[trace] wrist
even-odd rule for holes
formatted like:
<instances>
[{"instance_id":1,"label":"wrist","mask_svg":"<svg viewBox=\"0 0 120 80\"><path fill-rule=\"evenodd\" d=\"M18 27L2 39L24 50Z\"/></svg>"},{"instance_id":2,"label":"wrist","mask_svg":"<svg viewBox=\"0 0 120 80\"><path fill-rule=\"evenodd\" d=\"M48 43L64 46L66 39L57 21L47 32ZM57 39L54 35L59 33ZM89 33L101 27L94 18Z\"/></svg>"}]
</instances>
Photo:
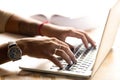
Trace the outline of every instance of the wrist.
<instances>
[{"instance_id":1,"label":"wrist","mask_svg":"<svg viewBox=\"0 0 120 80\"><path fill-rule=\"evenodd\" d=\"M22 51L15 41L10 41L12 42L8 42L8 50L7 54L10 59L10 60L15 61L21 59L22 55Z\"/></svg>"},{"instance_id":2,"label":"wrist","mask_svg":"<svg viewBox=\"0 0 120 80\"><path fill-rule=\"evenodd\" d=\"M48 23L48 21L46 21L42 22L39 26L38 24L38 33L39 35L43 35L42 32L42 28L46 26L44 25Z\"/></svg>"},{"instance_id":3,"label":"wrist","mask_svg":"<svg viewBox=\"0 0 120 80\"><path fill-rule=\"evenodd\" d=\"M9 57L7 55L8 47L8 43L7 43L0 45L0 64L10 61Z\"/></svg>"},{"instance_id":4,"label":"wrist","mask_svg":"<svg viewBox=\"0 0 120 80\"><path fill-rule=\"evenodd\" d=\"M24 41L25 40L19 39L21 40L17 40L16 43L22 51L22 55L26 55L26 51L27 51L26 45Z\"/></svg>"}]
</instances>

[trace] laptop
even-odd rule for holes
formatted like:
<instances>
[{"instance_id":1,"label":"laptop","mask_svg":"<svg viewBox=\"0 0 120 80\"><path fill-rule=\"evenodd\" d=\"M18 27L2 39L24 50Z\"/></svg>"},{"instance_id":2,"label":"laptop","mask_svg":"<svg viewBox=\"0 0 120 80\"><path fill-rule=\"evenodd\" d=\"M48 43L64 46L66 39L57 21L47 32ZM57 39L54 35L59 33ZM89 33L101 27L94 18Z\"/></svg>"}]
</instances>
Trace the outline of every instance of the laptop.
<instances>
[{"instance_id":1,"label":"laptop","mask_svg":"<svg viewBox=\"0 0 120 80\"><path fill-rule=\"evenodd\" d=\"M70 76L74 77L78 77L89 78L95 74L106 57L111 49L112 49L112 47L115 37L118 27L117 19L115 18L117 18L115 13L114 8L112 8L107 12L101 17L100 15L99 19L101 20L96 20L98 24L98 27L94 30L90 32L89 32L91 37L95 40L97 47L95 48L90 45L88 49L86 49L80 39L77 39L72 37L68 37L66 40L66 42L70 43L70 44L75 46L76 47L74 51L73 52L76 58L77 58L77 62L76 64L68 65L65 61L61 59L57 56L56 56L60 61L63 65L64 67L63 69L59 69L59 67L58 67L50 61L46 59L38 59L34 58L30 59L23 58L23 62L25 59L29 62L20 66L20 69L24 70L37 72L44 73L59 75Z\"/></svg>"},{"instance_id":2,"label":"laptop","mask_svg":"<svg viewBox=\"0 0 120 80\"><path fill-rule=\"evenodd\" d=\"M77 63L72 65L68 65L64 60L62 60L57 56L56 56L64 66L64 68L62 69L60 69L50 61L46 59L41 59L25 56L24 55L21 61L20 68L20 69L24 70L37 72L44 73L59 75L69 76L76 77L90 78L91 77L95 74L101 65L105 58L108 54L112 47L115 37L118 27L118 25L115 11L114 10L115 7L106 12L101 18L101 16L98 18L94 20L99 22L95 22L98 24L96 28L92 31L88 32L89 34L93 39L96 43L97 47L95 48L90 45L88 49L85 48L81 40L82 39L77 39L72 37L68 37L66 40L66 42L70 43L70 44L75 46L75 50L73 52L75 56L77 59ZM0 43L9 41L10 40L15 40L19 38L21 38L24 36L12 35L14 34L2 33L4 34L0 34L0 36L2 39L0 42ZM100 21L98 20L99 18L100 20Z\"/></svg>"}]
</instances>

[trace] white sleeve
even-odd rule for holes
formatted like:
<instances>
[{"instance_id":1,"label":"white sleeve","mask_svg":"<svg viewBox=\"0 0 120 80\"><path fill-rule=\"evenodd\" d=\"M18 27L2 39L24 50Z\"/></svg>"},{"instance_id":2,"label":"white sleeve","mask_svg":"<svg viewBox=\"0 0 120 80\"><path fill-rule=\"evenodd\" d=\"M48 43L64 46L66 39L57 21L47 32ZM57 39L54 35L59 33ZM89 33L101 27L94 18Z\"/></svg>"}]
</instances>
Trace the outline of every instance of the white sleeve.
<instances>
[{"instance_id":1,"label":"white sleeve","mask_svg":"<svg viewBox=\"0 0 120 80\"><path fill-rule=\"evenodd\" d=\"M0 32L5 32L5 26L9 18L12 14L8 13L4 11L0 10Z\"/></svg>"}]
</instances>

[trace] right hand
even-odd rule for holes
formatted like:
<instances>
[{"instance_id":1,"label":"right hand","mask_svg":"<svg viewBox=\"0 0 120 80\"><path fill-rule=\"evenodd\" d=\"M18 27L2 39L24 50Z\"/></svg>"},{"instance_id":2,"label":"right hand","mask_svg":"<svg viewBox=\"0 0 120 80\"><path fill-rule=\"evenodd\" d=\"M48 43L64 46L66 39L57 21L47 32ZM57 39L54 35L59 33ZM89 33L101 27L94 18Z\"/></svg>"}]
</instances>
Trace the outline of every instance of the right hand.
<instances>
[{"instance_id":1,"label":"right hand","mask_svg":"<svg viewBox=\"0 0 120 80\"><path fill-rule=\"evenodd\" d=\"M55 64L61 68L63 68L62 64L60 63L58 59L54 56L54 54L59 56L63 58L68 64L71 64L72 62L76 63L76 61L75 57L69 47L66 43L61 41L56 38L43 37L40 37L36 38L24 38L16 41L16 43L19 45L23 52L23 55L26 55L38 58L45 58L50 60Z\"/></svg>"},{"instance_id":2,"label":"right hand","mask_svg":"<svg viewBox=\"0 0 120 80\"><path fill-rule=\"evenodd\" d=\"M74 37L82 40L82 41L86 48L88 48L88 44L90 43L93 47L96 47L96 43L95 43L93 39L92 41L92 39L85 31L78 29L77 29L73 27L64 27L66 26L62 27L64 26L59 26L47 23L48 24L44 24L44 25L41 29L41 34L46 35L44 36L54 37L64 42L65 42L66 37Z\"/></svg>"}]
</instances>

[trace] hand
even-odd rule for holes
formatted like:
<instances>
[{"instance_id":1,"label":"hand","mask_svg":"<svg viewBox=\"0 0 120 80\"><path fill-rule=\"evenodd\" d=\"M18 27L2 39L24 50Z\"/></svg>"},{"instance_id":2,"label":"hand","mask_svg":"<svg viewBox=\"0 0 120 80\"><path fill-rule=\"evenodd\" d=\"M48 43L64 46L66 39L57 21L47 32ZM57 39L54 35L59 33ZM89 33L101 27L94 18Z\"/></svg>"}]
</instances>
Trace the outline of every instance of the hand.
<instances>
[{"instance_id":1,"label":"hand","mask_svg":"<svg viewBox=\"0 0 120 80\"><path fill-rule=\"evenodd\" d=\"M60 40L65 41L66 37L71 36L69 37L73 37L80 38L84 44L87 49L88 47L88 43L93 44L91 45L95 47L96 46L94 41L87 35L88 34L83 31L81 31L77 29L69 27L60 27L55 25L49 24L45 24L44 26L46 27L41 27L44 29L41 30L43 35L45 35L51 37L55 37L59 39Z\"/></svg>"},{"instance_id":2,"label":"hand","mask_svg":"<svg viewBox=\"0 0 120 80\"><path fill-rule=\"evenodd\" d=\"M68 45L65 43L55 38L42 37L39 37L35 38L24 38L17 41L16 42L20 47L22 50L24 55L28 54L26 55L39 58L45 58L50 60L55 64L61 68L62 68L62 65L59 61L54 55L54 54L59 56L63 58L68 64L72 64L72 62L76 63L76 61L75 57L71 51Z\"/></svg>"}]
</instances>

